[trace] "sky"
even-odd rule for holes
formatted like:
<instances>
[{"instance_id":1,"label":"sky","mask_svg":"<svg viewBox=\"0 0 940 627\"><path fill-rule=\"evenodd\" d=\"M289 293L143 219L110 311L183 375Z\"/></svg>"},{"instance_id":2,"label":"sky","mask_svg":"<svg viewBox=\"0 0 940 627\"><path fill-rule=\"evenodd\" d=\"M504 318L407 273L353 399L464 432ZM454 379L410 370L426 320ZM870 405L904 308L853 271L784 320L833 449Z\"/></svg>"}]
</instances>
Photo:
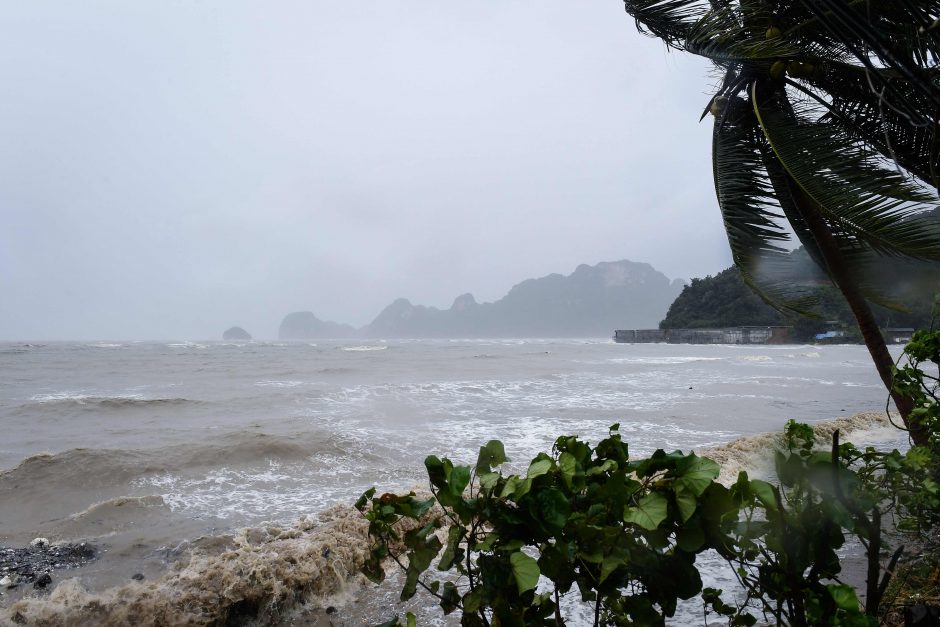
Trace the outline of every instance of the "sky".
<instances>
[{"instance_id":1,"label":"sky","mask_svg":"<svg viewBox=\"0 0 940 627\"><path fill-rule=\"evenodd\" d=\"M672 279L714 275L731 263L711 180L710 121L697 122L714 86L706 63L640 34L618 0L387 0L383 2L194 0L32 0L6 3L0 21L0 339L213 339L235 324L260 338L275 337L280 320L291 311L312 311L320 318L363 326L397 297L446 309L457 295L471 291L480 302L498 299L516 282L556 272L568 275L580 264L627 259L649 263Z\"/></svg>"}]
</instances>

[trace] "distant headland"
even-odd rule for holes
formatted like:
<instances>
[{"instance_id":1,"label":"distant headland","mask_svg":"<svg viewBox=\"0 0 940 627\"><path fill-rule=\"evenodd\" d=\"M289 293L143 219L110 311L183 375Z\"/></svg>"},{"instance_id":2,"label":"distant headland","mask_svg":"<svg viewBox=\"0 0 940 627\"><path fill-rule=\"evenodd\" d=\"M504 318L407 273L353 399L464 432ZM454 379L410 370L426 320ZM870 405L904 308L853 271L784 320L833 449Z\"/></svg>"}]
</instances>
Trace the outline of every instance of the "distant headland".
<instances>
[{"instance_id":1,"label":"distant headland","mask_svg":"<svg viewBox=\"0 0 940 627\"><path fill-rule=\"evenodd\" d=\"M312 311L289 313L280 324L279 339L395 338L554 337L607 337L616 328L657 326L685 285L682 279L671 280L648 264L623 260L579 266L570 275L552 274L518 283L503 297L493 302L478 303L471 293L458 296L448 310L416 305L404 298L397 299L380 312L370 324L358 329L349 325L319 320Z\"/></svg>"}]
</instances>

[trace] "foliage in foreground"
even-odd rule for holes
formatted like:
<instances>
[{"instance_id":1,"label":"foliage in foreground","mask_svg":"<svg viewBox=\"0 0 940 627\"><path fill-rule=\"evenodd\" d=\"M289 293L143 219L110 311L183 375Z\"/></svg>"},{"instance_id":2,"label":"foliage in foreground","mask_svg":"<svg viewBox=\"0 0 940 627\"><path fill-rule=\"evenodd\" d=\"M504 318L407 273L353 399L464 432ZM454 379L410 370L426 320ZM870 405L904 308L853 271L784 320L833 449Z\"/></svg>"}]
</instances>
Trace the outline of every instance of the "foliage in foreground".
<instances>
[{"instance_id":1,"label":"foliage in foreground","mask_svg":"<svg viewBox=\"0 0 940 627\"><path fill-rule=\"evenodd\" d=\"M458 465L432 455L425 460L432 498L367 491L355 504L369 522L371 553L363 572L373 581L382 582L389 559L406 573L400 600L412 598L420 588L437 598L444 614L459 612L462 626L565 625L571 604L586 603L595 625L663 625L676 611L680 601L699 598L705 614L732 626L753 625L760 619L783 625L873 626L903 548L898 546L884 568L879 559L888 548L884 522L915 540L940 523L940 487L937 482L938 423L936 367L940 367L940 332L919 332L905 350L907 361L897 372L898 384L911 386L920 421L934 434L929 447L914 446L905 453L860 449L834 435L829 450L818 450L812 428L791 421L784 432L784 446L774 454L779 486L748 477L743 471L729 488L716 482L720 467L707 457L659 450L647 458L633 459L615 424L595 447L572 435L558 438L550 454L541 453L531 460L524 474L504 474L500 469L507 460L502 443L494 440L481 448L475 466ZM853 588L839 581L842 565L837 553L849 536L859 540L867 556L866 605L862 607ZM704 587L695 561L706 551L714 551L732 567L741 589L726 599L721 590ZM401 532L401 521L409 521L408 531ZM416 624L410 613L405 623ZM400 624L396 616L387 625Z\"/></svg>"}]
</instances>

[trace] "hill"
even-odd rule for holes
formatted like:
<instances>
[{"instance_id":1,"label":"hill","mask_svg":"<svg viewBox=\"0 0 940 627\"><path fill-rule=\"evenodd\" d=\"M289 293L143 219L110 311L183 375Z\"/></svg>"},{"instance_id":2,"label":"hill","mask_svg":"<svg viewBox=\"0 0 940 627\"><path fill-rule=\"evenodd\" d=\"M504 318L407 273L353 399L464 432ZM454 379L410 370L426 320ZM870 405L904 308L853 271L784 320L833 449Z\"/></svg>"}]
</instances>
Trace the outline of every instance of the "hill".
<instances>
[{"instance_id":1,"label":"hill","mask_svg":"<svg viewBox=\"0 0 940 627\"><path fill-rule=\"evenodd\" d=\"M683 280L671 280L648 264L623 260L578 266L570 275L552 274L539 278L526 280L513 286L504 297L494 302L478 303L471 293L458 296L448 310L416 305L401 297L383 309L369 325L357 330L347 325L320 321L312 312L298 312L288 315L282 322L279 335L281 339L343 338L354 337L391 338L570 337L609 337L615 328L654 327L683 288Z\"/></svg>"}]
</instances>

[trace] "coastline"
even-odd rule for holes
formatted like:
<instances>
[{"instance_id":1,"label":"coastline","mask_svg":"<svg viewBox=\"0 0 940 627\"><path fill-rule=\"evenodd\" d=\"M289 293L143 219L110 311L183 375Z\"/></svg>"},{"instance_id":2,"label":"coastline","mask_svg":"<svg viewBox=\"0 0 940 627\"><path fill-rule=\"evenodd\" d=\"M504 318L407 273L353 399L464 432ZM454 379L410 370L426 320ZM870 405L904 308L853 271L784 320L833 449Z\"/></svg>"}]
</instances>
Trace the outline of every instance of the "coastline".
<instances>
[{"instance_id":1,"label":"coastline","mask_svg":"<svg viewBox=\"0 0 940 627\"><path fill-rule=\"evenodd\" d=\"M67 572L72 576L57 583L50 592L31 593L0 611L0 623L51 626L65 623L111 625L271 624L320 626L354 624L355 618L345 616L354 610L356 598L366 580L358 573L367 555L368 538L367 525L351 504L335 506L291 525L250 527L232 534L194 539L186 555L161 576L111 587L101 592L89 592L81 584L81 569ZM738 438L724 445L699 451L722 464L721 482L733 481L741 469L760 475L766 470L768 454L781 440L778 432ZM865 412L815 423L816 434L823 442L837 428L845 434L868 435L891 428L885 412ZM844 580L863 589L865 572L863 562L849 557L843 561Z\"/></svg>"}]
</instances>

